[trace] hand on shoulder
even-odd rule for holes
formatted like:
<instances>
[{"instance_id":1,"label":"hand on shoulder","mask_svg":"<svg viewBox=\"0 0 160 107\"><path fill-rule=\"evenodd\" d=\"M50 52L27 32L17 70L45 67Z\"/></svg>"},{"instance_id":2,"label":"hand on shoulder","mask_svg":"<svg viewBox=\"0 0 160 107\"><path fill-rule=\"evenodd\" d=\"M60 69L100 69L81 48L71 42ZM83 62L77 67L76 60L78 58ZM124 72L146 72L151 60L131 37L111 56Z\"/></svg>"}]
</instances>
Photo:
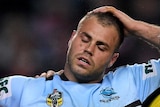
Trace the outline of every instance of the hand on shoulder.
<instances>
[{"instance_id":1,"label":"hand on shoulder","mask_svg":"<svg viewBox=\"0 0 160 107\"><path fill-rule=\"evenodd\" d=\"M57 72L53 70L49 70L46 72L44 72L39 75L36 75L35 78L43 77L48 78L57 74L60 75L65 71L63 70L57 71Z\"/></svg>"}]
</instances>

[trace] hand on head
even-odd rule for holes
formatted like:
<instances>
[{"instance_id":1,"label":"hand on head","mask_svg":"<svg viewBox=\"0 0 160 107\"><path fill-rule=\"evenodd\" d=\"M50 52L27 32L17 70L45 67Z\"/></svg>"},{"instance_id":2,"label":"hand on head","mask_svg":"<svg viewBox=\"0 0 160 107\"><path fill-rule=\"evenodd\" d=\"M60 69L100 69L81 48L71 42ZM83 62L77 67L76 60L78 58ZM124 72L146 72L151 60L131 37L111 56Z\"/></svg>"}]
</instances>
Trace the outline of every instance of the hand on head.
<instances>
[{"instance_id":1,"label":"hand on head","mask_svg":"<svg viewBox=\"0 0 160 107\"><path fill-rule=\"evenodd\" d=\"M110 6L105 6L97 8L90 12L110 12L111 13L120 20L123 24L125 28L124 30L125 32L126 37L128 34L129 33L133 33L134 35L136 30L136 26L137 24L135 19L134 21L134 19L130 17L126 14L123 12L119 10L114 7Z\"/></svg>"}]
</instances>

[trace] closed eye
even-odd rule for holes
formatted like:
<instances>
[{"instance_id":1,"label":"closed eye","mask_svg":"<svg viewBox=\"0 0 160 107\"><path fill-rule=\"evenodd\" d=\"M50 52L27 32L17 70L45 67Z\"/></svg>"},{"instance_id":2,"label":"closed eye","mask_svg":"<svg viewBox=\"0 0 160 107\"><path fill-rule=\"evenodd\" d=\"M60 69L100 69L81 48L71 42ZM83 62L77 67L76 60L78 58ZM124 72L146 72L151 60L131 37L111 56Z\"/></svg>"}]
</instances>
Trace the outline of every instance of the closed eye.
<instances>
[{"instance_id":1,"label":"closed eye","mask_svg":"<svg viewBox=\"0 0 160 107\"><path fill-rule=\"evenodd\" d=\"M109 48L108 44L106 44L102 42L97 42L97 46L99 50L104 51L108 50Z\"/></svg>"},{"instance_id":2,"label":"closed eye","mask_svg":"<svg viewBox=\"0 0 160 107\"><path fill-rule=\"evenodd\" d=\"M80 34L82 42L87 43L91 40L91 36L88 34L84 32L81 32Z\"/></svg>"}]
</instances>

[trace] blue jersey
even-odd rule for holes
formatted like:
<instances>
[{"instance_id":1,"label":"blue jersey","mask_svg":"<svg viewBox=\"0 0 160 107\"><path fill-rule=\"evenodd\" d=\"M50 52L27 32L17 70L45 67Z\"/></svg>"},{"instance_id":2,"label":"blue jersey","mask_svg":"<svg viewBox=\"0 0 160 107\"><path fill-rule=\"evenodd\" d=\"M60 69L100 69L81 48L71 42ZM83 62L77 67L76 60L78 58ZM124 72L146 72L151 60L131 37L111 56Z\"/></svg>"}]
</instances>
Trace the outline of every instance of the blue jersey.
<instances>
[{"instance_id":1,"label":"blue jersey","mask_svg":"<svg viewBox=\"0 0 160 107\"><path fill-rule=\"evenodd\" d=\"M0 79L0 107L129 107L133 104L137 106L145 100L147 96L151 94L154 90L160 87L160 59L158 60L152 60L147 63L141 64L128 65L117 68L114 72L110 72L103 77L102 83L86 84L85 83L81 84L75 82L69 81L65 81L60 78L61 77L56 74L52 80L47 80L44 78L35 78L20 76L12 76Z\"/></svg>"}]
</instances>

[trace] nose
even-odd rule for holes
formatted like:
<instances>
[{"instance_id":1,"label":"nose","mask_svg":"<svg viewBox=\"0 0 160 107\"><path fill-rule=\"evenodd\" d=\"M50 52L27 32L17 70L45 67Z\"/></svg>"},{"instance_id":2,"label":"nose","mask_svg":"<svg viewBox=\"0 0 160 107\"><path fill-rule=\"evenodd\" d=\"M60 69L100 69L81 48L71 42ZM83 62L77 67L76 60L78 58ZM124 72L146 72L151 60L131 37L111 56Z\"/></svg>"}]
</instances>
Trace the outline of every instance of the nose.
<instances>
[{"instance_id":1,"label":"nose","mask_svg":"<svg viewBox=\"0 0 160 107\"><path fill-rule=\"evenodd\" d=\"M85 52L91 56L93 56L95 49L95 45L93 43L89 43L86 47L84 51Z\"/></svg>"}]
</instances>

